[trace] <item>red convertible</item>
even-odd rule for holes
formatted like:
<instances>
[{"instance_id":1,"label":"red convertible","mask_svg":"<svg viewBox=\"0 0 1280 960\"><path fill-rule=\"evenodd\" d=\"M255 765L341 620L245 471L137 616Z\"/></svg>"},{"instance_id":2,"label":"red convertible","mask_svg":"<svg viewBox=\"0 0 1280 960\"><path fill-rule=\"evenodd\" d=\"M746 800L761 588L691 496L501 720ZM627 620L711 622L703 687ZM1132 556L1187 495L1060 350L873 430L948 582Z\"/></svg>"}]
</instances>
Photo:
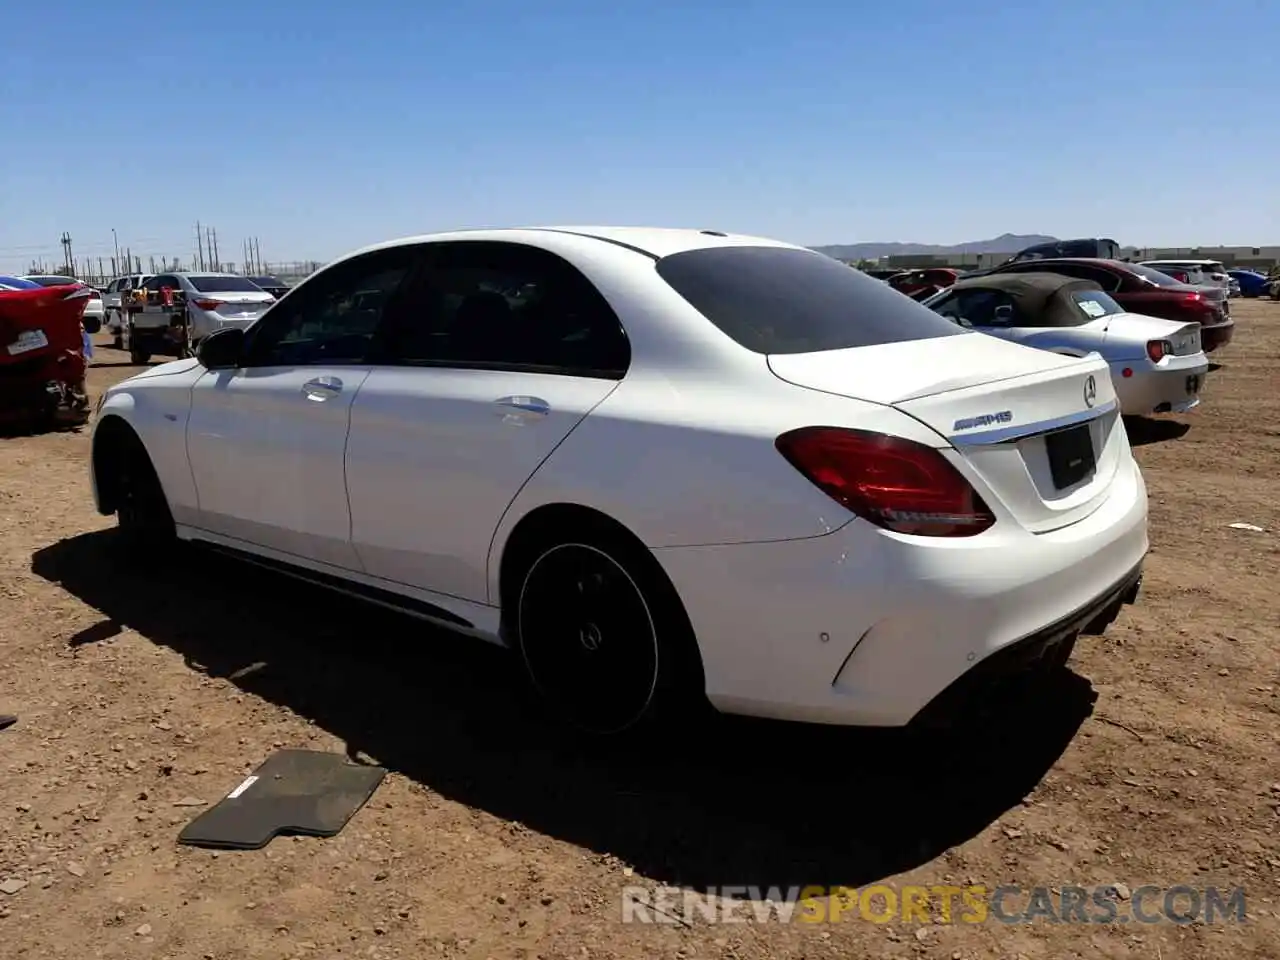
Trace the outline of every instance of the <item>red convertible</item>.
<instances>
[{"instance_id":1,"label":"red convertible","mask_svg":"<svg viewBox=\"0 0 1280 960\"><path fill-rule=\"evenodd\" d=\"M50 427L60 422L83 423L88 420L89 406L85 383L87 364L82 318L88 301L89 288L79 283L47 287L0 283L0 422L33 421L37 426Z\"/></svg>"}]
</instances>

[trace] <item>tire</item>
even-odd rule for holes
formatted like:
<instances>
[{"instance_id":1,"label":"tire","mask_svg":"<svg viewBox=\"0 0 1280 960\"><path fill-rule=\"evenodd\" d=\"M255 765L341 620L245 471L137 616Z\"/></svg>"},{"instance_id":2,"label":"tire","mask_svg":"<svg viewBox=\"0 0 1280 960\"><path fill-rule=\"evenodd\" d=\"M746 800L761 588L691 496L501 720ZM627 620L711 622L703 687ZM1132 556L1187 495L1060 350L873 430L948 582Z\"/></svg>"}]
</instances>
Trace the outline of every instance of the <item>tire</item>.
<instances>
[{"instance_id":1,"label":"tire","mask_svg":"<svg viewBox=\"0 0 1280 960\"><path fill-rule=\"evenodd\" d=\"M129 352L131 365L145 365L150 361L151 353L138 345L136 327L132 319L126 318L122 331L121 342L121 347Z\"/></svg>"},{"instance_id":2,"label":"tire","mask_svg":"<svg viewBox=\"0 0 1280 960\"><path fill-rule=\"evenodd\" d=\"M695 639L675 592L651 556L619 537L591 535L541 545L532 555L519 580L509 621L513 625L515 646L535 695L560 721L589 736L606 737L656 728L687 717L705 702Z\"/></svg>"},{"instance_id":3,"label":"tire","mask_svg":"<svg viewBox=\"0 0 1280 960\"><path fill-rule=\"evenodd\" d=\"M130 551L151 557L176 542L174 521L164 492L149 456L140 439L125 427L111 440L115 445L109 458L119 534Z\"/></svg>"}]
</instances>

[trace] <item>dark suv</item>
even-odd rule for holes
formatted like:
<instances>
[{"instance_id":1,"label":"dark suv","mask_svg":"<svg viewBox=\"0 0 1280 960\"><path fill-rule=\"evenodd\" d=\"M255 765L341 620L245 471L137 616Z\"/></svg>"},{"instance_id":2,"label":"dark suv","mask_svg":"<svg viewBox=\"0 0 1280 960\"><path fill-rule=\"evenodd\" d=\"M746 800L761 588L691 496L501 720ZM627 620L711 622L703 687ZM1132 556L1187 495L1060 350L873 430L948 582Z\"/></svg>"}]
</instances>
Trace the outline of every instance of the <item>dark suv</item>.
<instances>
[{"instance_id":1,"label":"dark suv","mask_svg":"<svg viewBox=\"0 0 1280 960\"><path fill-rule=\"evenodd\" d=\"M1115 240L1107 238L1086 238L1084 239L1057 240L1039 244L1023 249L1008 260L1004 264L1052 258L1092 258L1114 260L1120 260L1120 248Z\"/></svg>"}]
</instances>

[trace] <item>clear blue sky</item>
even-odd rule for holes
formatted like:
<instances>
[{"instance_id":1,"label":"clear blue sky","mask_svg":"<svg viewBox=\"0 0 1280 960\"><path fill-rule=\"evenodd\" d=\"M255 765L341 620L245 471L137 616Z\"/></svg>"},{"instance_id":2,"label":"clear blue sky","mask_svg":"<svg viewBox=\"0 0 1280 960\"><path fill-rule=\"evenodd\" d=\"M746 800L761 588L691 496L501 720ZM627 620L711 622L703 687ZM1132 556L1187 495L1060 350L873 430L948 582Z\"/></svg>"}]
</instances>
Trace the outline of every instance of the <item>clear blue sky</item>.
<instances>
[{"instance_id":1,"label":"clear blue sky","mask_svg":"<svg viewBox=\"0 0 1280 960\"><path fill-rule=\"evenodd\" d=\"M21 4L5 14L0 71L0 269L22 269L33 254L60 260L59 235L69 230L77 257L110 254L113 229L136 253L190 257L197 220L217 227L222 258L238 260L244 236L258 235L265 259L327 258L366 242L454 227L576 222L681 225L758 233L807 244L894 240L952 243L1011 232L1112 237L1136 244L1280 243L1279 2L1096 1L995 3L676 0L474 0L445 5L377 0L234 0L196 4L65 0L57 5Z\"/></svg>"}]
</instances>

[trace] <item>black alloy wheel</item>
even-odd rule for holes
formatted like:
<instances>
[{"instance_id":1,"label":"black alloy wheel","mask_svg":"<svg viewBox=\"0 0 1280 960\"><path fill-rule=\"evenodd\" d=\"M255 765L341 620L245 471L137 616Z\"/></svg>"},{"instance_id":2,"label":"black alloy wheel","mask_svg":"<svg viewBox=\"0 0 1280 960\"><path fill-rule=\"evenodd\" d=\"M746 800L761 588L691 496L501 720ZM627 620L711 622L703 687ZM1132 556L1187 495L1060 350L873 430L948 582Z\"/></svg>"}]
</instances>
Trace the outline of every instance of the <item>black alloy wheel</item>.
<instances>
[{"instance_id":1,"label":"black alloy wheel","mask_svg":"<svg viewBox=\"0 0 1280 960\"><path fill-rule=\"evenodd\" d=\"M674 666L664 662L659 635L660 618L635 575L608 549L584 543L561 543L545 549L527 569L518 597L516 616L518 645L531 682L548 706L575 727L595 735L619 734L649 719L661 696L663 671Z\"/></svg>"},{"instance_id":2,"label":"black alloy wheel","mask_svg":"<svg viewBox=\"0 0 1280 960\"><path fill-rule=\"evenodd\" d=\"M163 547L175 538L174 522L163 490L150 459L140 441L132 437L120 439L121 446L114 460L113 488L118 527L130 547L147 550Z\"/></svg>"}]
</instances>

